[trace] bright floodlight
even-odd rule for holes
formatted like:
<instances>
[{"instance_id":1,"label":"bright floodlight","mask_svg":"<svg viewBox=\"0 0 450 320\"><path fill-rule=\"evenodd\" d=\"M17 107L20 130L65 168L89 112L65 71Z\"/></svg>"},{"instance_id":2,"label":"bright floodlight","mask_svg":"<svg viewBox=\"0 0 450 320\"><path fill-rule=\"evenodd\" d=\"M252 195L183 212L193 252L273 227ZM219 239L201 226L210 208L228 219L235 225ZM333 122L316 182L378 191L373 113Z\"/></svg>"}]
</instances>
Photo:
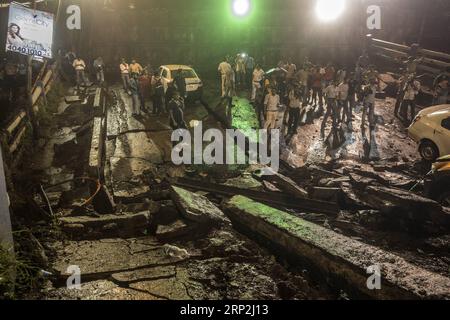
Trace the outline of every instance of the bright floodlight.
<instances>
[{"instance_id":1,"label":"bright floodlight","mask_svg":"<svg viewBox=\"0 0 450 320\"><path fill-rule=\"evenodd\" d=\"M233 0L232 9L233 9L233 13L238 16L244 16L248 14L250 10L250 0Z\"/></svg>"},{"instance_id":2,"label":"bright floodlight","mask_svg":"<svg viewBox=\"0 0 450 320\"><path fill-rule=\"evenodd\" d=\"M317 2L316 9L316 13L320 20L325 21L331 21L335 19L340 16L343 12L345 8L345 0L318 0Z\"/></svg>"}]
</instances>

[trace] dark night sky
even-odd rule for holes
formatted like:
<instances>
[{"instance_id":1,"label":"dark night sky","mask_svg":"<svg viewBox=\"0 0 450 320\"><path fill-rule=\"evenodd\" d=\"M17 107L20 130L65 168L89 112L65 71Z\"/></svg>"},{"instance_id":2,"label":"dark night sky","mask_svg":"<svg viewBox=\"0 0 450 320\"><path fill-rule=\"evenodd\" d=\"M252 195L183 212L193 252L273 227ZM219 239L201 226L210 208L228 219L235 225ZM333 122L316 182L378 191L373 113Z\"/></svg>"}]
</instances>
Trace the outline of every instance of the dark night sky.
<instances>
[{"instance_id":1,"label":"dark night sky","mask_svg":"<svg viewBox=\"0 0 450 320\"><path fill-rule=\"evenodd\" d=\"M116 59L121 55L153 59L159 62L183 58L195 62L207 59L219 59L224 53L242 50L255 52L255 56L263 52L272 59L282 56L295 56L305 54L318 56L318 59L337 59L359 50L362 36L369 32L365 27L366 9L369 4L381 5L382 10L382 30L373 32L376 37L386 40L410 45L418 40L423 20L426 17L422 42L422 46L429 49L450 52L450 0L347 0L347 12L335 22L327 24L320 23L314 15L315 0L253 0L254 11L250 18L241 21L233 18L230 12L230 0L111 0L111 7L104 11L104 0L62 0L62 15L55 36L55 48L66 48L72 46L88 57L104 52L108 59ZM65 19L64 11L68 4L82 4L82 31L68 31L64 29ZM3 44L7 21L7 9L1 9L1 40ZM55 12L57 1L48 1L37 6L41 9ZM130 10L130 3L134 4L135 8Z\"/></svg>"}]
</instances>

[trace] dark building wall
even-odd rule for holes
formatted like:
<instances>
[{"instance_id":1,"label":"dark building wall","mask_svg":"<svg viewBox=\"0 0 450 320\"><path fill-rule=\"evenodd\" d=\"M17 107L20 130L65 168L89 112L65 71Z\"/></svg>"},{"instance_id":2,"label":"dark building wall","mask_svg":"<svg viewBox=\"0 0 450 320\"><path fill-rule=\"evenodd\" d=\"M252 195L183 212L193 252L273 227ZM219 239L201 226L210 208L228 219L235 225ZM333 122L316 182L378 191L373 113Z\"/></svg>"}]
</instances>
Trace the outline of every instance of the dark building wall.
<instances>
[{"instance_id":1,"label":"dark building wall","mask_svg":"<svg viewBox=\"0 0 450 320\"><path fill-rule=\"evenodd\" d=\"M241 21L232 17L230 13L230 0L71 0L62 0L61 14L55 35L55 50L73 48L88 60L102 54L109 63L117 63L120 57L135 57L154 66L164 63L183 63L196 65L199 69L205 69L219 62L224 55L245 51L267 65L273 65L282 57L300 61L307 55L314 61L321 62L333 61L345 64L353 64L360 52L364 35L369 32L366 28L367 5L374 4L381 6L382 30L374 32L375 37L390 41L408 44L421 40L422 46L434 50L449 51L450 41L450 0L347 0L347 11L337 21L327 24L319 22L314 13L315 0L253 0L254 10L249 18ZM82 31L70 31L66 29L66 7L71 4L79 4L82 9ZM7 9L1 9L1 44L6 33ZM56 0L37 5L41 9L56 12Z\"/></svg>"}]
</instances>

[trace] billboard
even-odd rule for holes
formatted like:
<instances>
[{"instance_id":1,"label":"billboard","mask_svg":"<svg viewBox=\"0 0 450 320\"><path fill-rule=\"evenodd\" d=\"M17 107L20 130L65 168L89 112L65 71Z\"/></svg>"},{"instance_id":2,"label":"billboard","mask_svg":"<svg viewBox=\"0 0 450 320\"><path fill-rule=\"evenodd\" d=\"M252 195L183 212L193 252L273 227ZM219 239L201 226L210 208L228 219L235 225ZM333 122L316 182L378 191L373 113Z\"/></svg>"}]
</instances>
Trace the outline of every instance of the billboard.
<instances>
[{"instance_id":1,"label":"billboard","mask_svg":"<svg viewBox=\"0 0 450 320\"><path fill-rule=\"evenodd\" d=\"M44 58L52 58L53 24L53 14L28 8L12 3L10 6L6 45L6 51L16 52L21 54L34 56Z\"/></svg>"}]
</instances>

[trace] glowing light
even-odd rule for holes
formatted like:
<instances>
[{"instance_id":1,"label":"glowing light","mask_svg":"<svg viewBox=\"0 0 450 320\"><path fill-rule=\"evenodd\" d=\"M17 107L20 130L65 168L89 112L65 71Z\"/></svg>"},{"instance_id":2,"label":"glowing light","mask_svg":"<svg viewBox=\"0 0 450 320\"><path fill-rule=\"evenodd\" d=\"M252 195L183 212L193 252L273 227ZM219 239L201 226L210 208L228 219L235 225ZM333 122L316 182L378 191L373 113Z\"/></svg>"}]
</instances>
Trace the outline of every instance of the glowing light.
<instances>
[{"instance_id":1,"label":"glowing light","mask_svg":"<svg viewBox=\"0 0 450 320\"><path fill-rule=\"evenodd\" d=\"M247 15L250 11L250 0L233 0L232 9L234 14L238 16L243 16Z\"/></svg>"},{"instance_id":2,"label":"glowing light","mask_svg":"<svg viewBox=\"0 0 450 320\"><path fill-rule=\"evenodd\" d=\"M340 16L343 12L345 8L346 1L344 0L318 0L317 2L316 9L316 13L319 19L325 22L334 20Z\"/></svg>"}]
</instances>

